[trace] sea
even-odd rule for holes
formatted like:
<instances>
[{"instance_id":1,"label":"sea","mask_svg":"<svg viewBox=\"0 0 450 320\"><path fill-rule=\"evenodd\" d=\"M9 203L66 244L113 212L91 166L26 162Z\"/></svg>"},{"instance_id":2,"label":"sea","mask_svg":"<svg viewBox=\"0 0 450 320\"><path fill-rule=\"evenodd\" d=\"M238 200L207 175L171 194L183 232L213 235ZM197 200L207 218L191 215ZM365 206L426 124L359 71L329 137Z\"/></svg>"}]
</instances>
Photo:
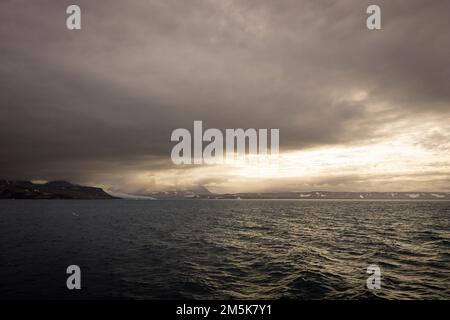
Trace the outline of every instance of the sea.
<instances>
[{"instance_id":1,"label":"sea","mask_svg":"<svg viewBox=\"0 0 450 320\"><path fill-rule=\"evenodd\" d=\"M296 299L450 299L450 201L290 200L0 200L0 299ZM72 264L80 267L81 290L68 290L66 283L71 274L66 271ZM370 265L379 267L379 288L367 287Z\"/></svg>"}]
</instances>

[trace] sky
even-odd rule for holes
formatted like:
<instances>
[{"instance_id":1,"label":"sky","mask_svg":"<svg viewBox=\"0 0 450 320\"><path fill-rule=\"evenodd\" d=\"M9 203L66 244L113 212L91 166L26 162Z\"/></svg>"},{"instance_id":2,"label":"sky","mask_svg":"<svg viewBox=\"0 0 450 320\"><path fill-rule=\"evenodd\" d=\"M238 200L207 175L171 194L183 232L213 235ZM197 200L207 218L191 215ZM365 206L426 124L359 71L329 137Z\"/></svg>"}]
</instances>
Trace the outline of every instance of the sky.
<instances>
[{"instance_id":1,"label":"sky","mask_svg":"<svg viewBox=\"0 0 450 320\"><path fill-rule=\"evenodd\" d=\"M327 191L450 191L450 2L446 0L363 1L359 0L151 0L147 1L89 0L64 1L58 0L1 0L0 6L0 178L36 180L68 180L76 183L99 186L109 190L132 193L185 189L202 185L214 192ZM174 144L169 137L176 128L192 129L194 120L202 120L205 128L280 128L280 154L276 165L243 163L219 165L173 165L170 156ZM370 3L381 6L382 30L371 31L366 28L366 8ZM81 7L82 30L70 31L66 29L66 7L74 3Z\"/></svg>"}]
</instances>

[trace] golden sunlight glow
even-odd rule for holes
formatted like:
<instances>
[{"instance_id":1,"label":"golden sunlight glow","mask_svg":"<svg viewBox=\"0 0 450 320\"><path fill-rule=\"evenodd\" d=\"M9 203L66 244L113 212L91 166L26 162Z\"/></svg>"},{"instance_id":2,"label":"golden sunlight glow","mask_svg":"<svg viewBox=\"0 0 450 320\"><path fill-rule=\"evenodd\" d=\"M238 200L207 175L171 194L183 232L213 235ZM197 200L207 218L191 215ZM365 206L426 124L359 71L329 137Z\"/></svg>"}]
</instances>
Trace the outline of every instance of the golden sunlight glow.
<instances>
[{"instance_id":1,"label":"golden sunlight glow","mask_svg":"<svg viewBox=\"0 0 450 320\"><path fill-rule=\"evenodd\" d=\"M395 133L389 138L374 139L355 145L340 145L283 152L276 156L249 156L245 159L226 160L223 164L207 165L183 165L163 170L150 170L140 169L130 172L123 172L121 178L126 177L126 181L121 180L121 184L131 190L147 191L162 190L177 190L201 185L216 193L259 192L274 190L303 191L319 190L332 191L336 190L357 191L387 191L391 190L420 191L449 191L450 161L448 154L450 143L445 137L449 137L450 129L444 122L431 121L412 125L409 121L407 126L390 127ZM386 128L379 128L382 133Z\"/></svg>"}]
</instances>

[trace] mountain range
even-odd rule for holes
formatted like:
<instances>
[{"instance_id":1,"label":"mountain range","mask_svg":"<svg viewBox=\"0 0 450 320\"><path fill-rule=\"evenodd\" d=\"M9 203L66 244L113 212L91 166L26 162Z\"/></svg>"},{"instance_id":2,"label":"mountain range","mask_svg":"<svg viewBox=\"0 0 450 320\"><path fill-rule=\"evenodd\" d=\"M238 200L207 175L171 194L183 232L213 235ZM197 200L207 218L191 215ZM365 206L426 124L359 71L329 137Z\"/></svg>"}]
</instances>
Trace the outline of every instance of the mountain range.
<instances>
[{"instance_id":1,"label":"mountain range","mask_svg":"<svg viewBox=\"0 0 450 320\"><path fill-rule=\"evenodd\" d=\"M301 199L305 200L310 199L319 200L333 199L374 200L450 200L450 193L436 192L339 192L323 191L301 192L278 192L256 193L236 193L216 194L209 192L196 193L191 191L168 191L148 194L150 196L157 199Z\"/></svg>"}]
</instances>

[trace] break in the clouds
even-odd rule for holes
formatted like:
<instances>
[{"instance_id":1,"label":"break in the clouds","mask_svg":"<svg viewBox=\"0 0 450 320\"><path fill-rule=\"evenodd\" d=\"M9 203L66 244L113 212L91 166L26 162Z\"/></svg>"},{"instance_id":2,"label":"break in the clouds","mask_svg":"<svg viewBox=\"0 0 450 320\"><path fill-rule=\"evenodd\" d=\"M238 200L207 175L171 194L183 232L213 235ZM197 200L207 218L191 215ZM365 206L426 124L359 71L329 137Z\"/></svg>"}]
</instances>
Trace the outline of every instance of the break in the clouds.
<instances>
[{"instance_id":1,"label":"break in the clouds","mask_svg":"<svg viewBox=\"0 0 450 320\"><path fill-rule=\"evenodd\" d=\"M0 177L15 179L64 179L132 192L204 185L215 191L288 190L324 189L333 190L417 190L450 191L449 141L450 135L450 2L446 0L337 1L187 0L132 1L80 0L75 2L82 8L82 30L70 31L65 28L66 8L74 1L40 0L33 1L5 0L0 3ZM243 166L174 166L170 159L170 133L177 128L191 128L194 120L202 120L207 128L280 128L280 158L279 169ZM365 27L366 9L369 4L378 4L382 10L382 31L370 31Z\"/></svg>"}]
</instances>

